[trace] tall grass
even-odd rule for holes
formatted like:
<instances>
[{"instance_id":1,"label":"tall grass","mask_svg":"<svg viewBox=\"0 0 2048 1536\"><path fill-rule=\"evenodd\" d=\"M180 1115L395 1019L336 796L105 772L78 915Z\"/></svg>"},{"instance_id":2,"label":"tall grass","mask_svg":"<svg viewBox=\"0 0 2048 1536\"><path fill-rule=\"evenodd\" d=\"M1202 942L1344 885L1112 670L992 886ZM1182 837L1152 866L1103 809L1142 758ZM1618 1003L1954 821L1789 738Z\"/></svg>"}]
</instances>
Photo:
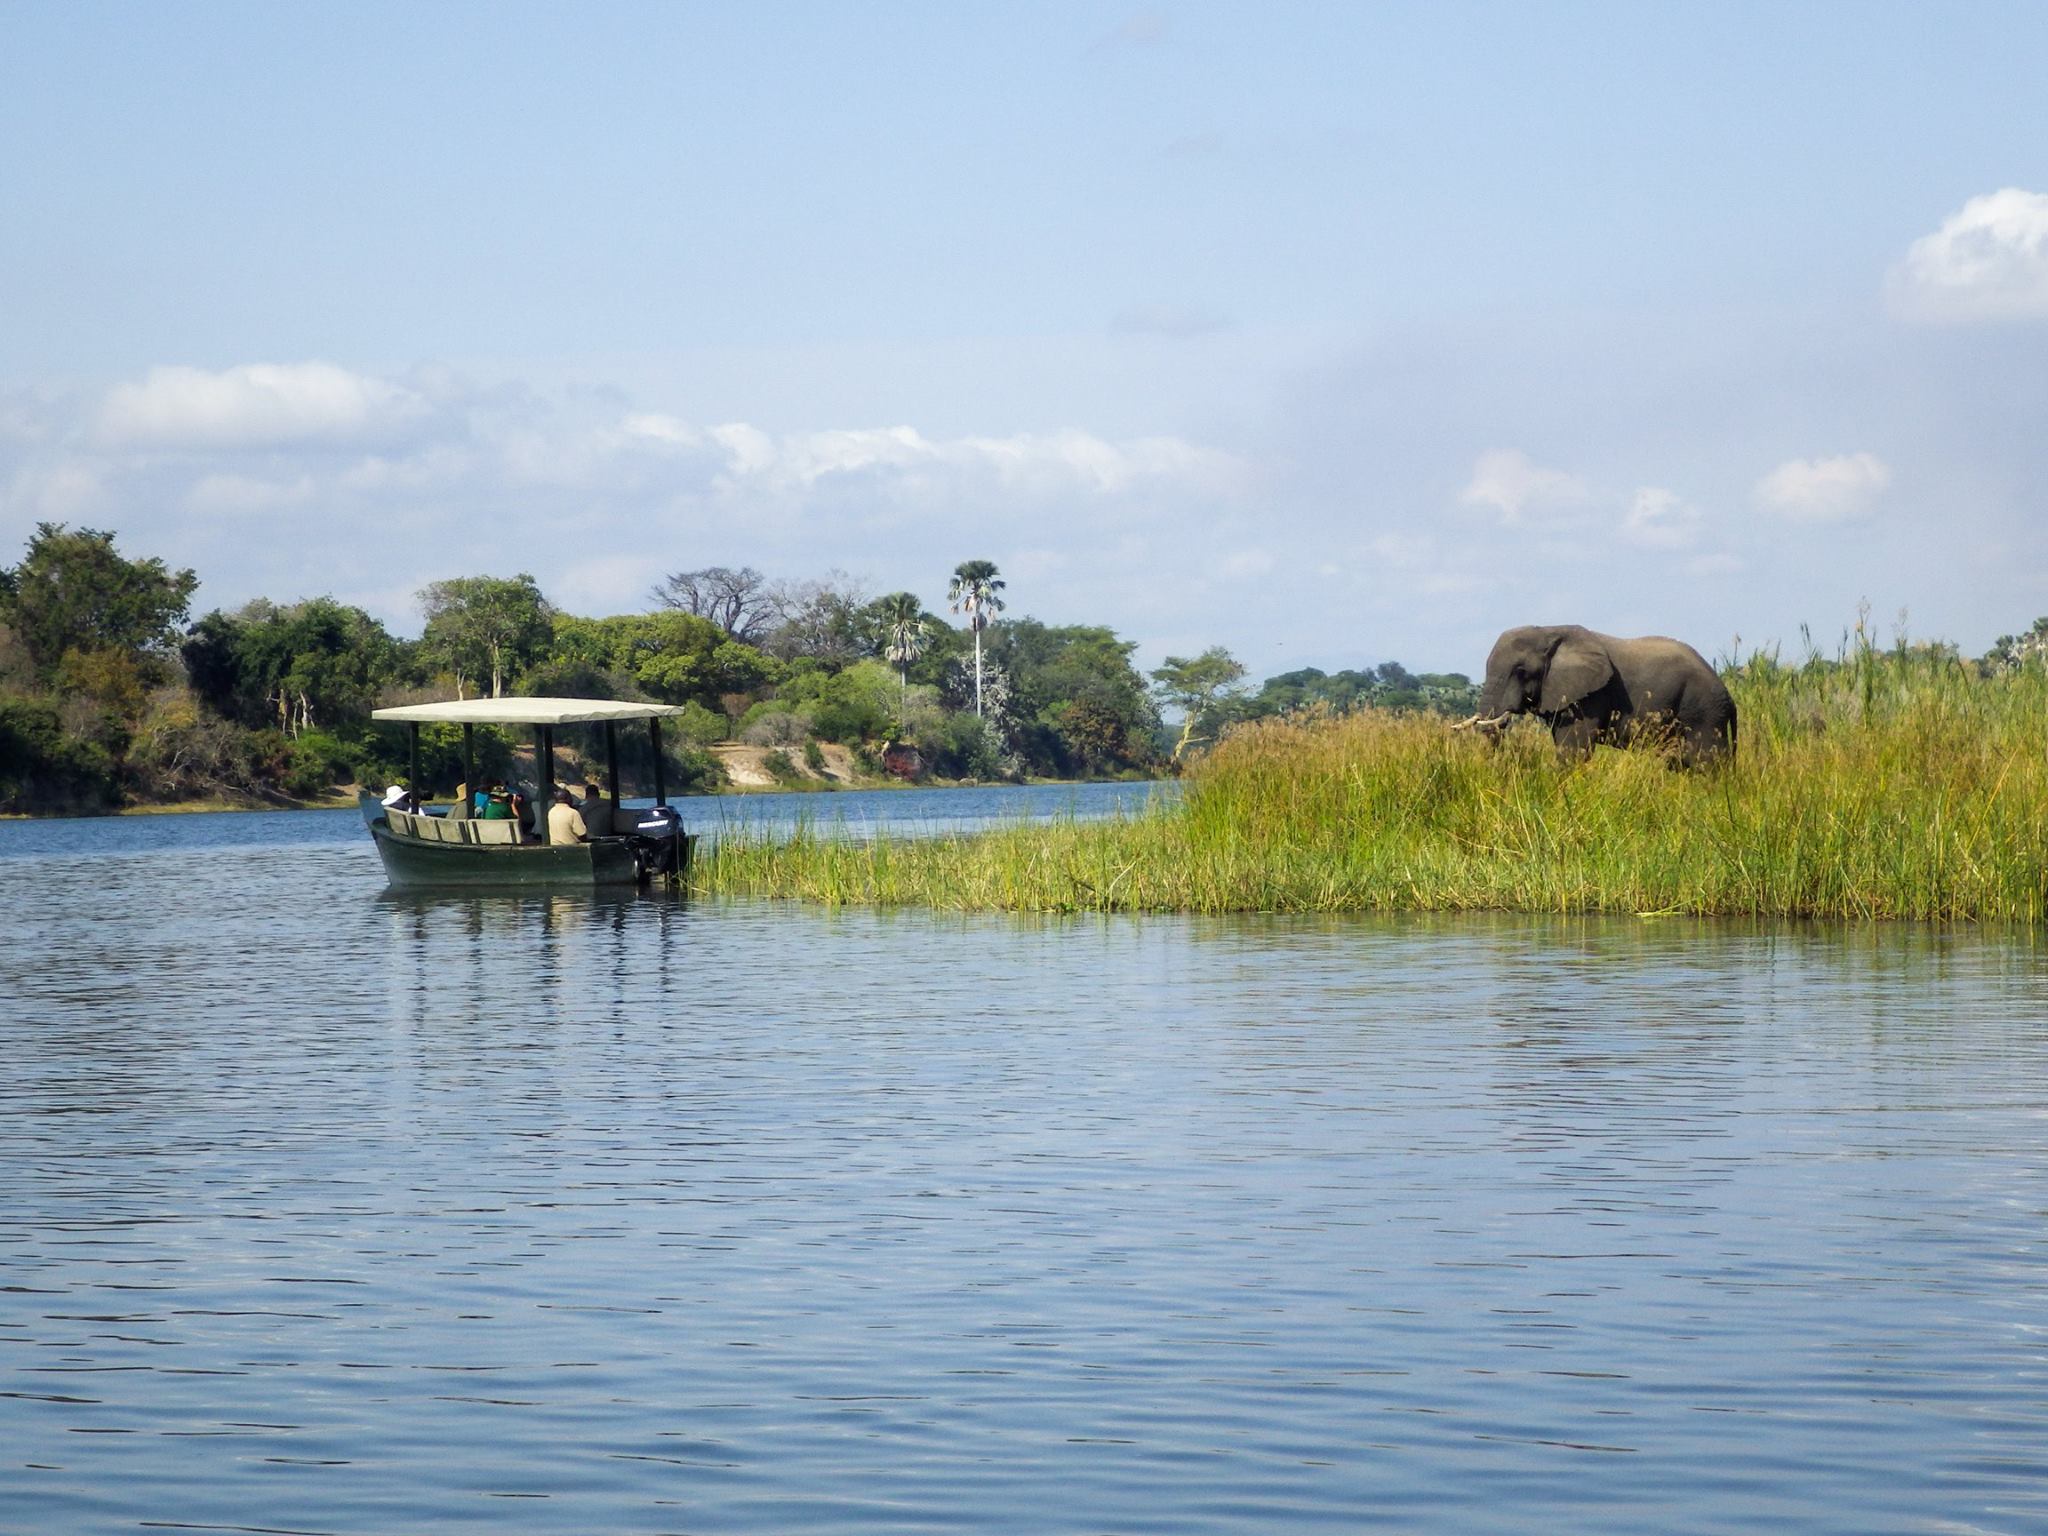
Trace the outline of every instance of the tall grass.
<instances>
[{"instance_id":1,"label":"tall grass","mask_svg":"<svg viewBox=\"0 0 2048 1536\"><path fill-rule=\"evenodd\" d=\"M1941 651L1857 647L1838 659L1788 667L1760 656L1725 671L1740 708L1741 744L1733 764L1699 773L1674 770L1656 753L1601 750L1587 764L1560 764L1544 731L1524 722L1495 744L1451 732L1439 719L1371 713L1262 722L1233 733L1193 772L1182 802L1114 821L1017 825L967 836L857 841L805 833L784 843L750 836L724 839L702 865L703 888L840 903L1027 910L1318 911L1411 909L1708 914L2002 921L2037 927L2048 913L2048 677L2039 667L1988 679Z\"/></svg>"}]
</instances>

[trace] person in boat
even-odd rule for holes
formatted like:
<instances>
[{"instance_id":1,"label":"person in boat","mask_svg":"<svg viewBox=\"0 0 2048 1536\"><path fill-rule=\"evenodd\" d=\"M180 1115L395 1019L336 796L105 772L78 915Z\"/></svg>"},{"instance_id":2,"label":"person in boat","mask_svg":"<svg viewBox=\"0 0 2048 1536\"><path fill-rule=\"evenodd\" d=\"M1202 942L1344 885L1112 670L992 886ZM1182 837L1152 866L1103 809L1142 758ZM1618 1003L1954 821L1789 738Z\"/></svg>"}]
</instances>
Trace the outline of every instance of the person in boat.
<instances>
[{"instance_id":1,"label":"person in boat","mask_svg":"<svg viewBox=\"0 0 2048 1536\"><path fill-rule=\"evenodd\" d=\"M382 804L385 808L408 812L423 813L427 807L417 794L403 785L395 783L388 786L382 798Z\"/></svg>"},{"instance_id":2,"label":"person in boat","mask_svg":"<svg viewBox=\"0 0 2048 1536\"><path fill-rule=\"evenodd\" d=\"M561 787L556 790L554 804L550 807L547 820L548 841L552 846L588 841L586 824L577 807L576 801L569 788Z\"/></svg>"},{"instance_id":3,"label":"person in boat","mask_svg":"<svg viewBox=\"0 0 2048 1536\"><path fill-rule=\"evenodd\" d=\"M478 814L481 819L514 821L518 819L513 797L502 782L496 782L483 794L482 806Z\"/></svg>"},{"instance_id":4,"label":"person in boat","mask_svg":"<svg viewBox=\"0 0 2048 1536\"><path fill-rule=\"evenodd\" d=\"M587 838L609 835L612 829L612 812L614 808L604 797L596 783L586 781L582 786L583 794L579 810L585 825Z\"/></svg>"}]
</instances>

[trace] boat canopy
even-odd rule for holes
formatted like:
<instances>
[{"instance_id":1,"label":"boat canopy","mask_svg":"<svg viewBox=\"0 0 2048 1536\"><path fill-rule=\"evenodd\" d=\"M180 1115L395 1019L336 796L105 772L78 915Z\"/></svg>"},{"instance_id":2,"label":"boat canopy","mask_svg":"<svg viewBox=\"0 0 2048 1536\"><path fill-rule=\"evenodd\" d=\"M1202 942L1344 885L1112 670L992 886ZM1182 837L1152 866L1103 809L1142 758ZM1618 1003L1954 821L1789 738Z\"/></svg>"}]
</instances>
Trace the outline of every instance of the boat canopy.
<instances>
[{"instance_id":1,"label":"boat canopy","mask_svg":"<svg viewBox=\"0 0 2048 1536\"><path fill-rule=\"evenodd\" d=\"M657 719L683 714L680 706L595 699L534 697L463 700L385 708L373 711L372 718L381 721L425 723L533 725L542 726Z\"/></svg>"}]
</instances>

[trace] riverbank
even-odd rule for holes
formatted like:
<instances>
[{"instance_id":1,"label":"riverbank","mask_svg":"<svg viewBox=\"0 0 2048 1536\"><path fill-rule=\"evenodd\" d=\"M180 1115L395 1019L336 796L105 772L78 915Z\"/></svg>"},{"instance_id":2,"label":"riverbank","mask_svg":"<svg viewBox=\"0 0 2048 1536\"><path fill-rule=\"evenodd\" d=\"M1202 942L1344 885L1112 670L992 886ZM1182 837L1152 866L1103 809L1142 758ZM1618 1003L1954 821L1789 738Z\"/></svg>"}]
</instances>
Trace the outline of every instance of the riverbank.
<instances>
[{"instance_id":1,"label":"riverbank","mask_svg":"<svg viewBox=\"0 0 2048 1536\"><path fill-rule=\"evenodd\" d=\"M2048 908L2048 679L2039 670L1981 679L1941 655L1870 653L1795 670L1756 660L1729 676L1743 722L1737 760L1718 771L1678 772L1653 753L1601 750L1585 765L1560 764L1545 733L1525 723L1496 745L1452 733L1439 720L1375 713L1263 723L1232 735L1193 772L1182 803L1123 820L1008 828L957 838L726 838L698 868L703 889L827 903L1037 911L1315 912L1413 910L1715 915L2003 922L2039 927Z\"/></svg>"}]
</instances>

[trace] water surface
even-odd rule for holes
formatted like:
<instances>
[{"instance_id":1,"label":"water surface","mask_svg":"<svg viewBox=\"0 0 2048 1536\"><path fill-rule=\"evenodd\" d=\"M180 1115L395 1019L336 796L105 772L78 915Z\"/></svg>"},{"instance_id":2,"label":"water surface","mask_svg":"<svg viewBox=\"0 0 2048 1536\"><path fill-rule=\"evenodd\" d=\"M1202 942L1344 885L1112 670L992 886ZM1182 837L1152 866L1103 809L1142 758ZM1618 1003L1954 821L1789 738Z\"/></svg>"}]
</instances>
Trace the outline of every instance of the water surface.
<instances>
[{"instance_id":1,"label":"water surface","mask_svg":"<svg viewBox=\"0 0 2048 1536\"><path fill-rule=\"evenodd\" d=\"M964 918L626 898L391 898L355 813L0 825L0 1053L0 1530L590 1531L2039 1531L2048 1527L2048 1051L2042 954L2022 943L1936 930L1477 919Z\"/></svg>"}]
</instances>

